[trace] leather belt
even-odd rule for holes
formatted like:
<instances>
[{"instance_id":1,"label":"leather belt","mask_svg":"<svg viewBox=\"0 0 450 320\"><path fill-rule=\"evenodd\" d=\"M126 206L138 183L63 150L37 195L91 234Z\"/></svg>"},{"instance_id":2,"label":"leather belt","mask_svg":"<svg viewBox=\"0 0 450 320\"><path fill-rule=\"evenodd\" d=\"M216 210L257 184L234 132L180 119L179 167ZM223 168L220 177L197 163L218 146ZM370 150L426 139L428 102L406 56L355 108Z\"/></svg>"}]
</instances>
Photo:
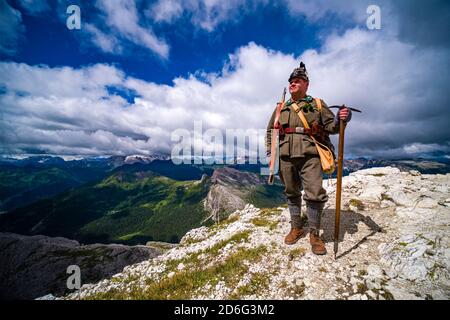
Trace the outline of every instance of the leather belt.
<instances>
[{"instance_id":1,"label":"leather belt","mask_svg":"<svg viewBox=\"0 0 450 320\"><path fill-rule=\"evenodd\" d=\"M303 127L291 127L287 128L283 128L284 133L289 134L297 133L301 134L305 133Z\"/></svg>"}]
</instances>

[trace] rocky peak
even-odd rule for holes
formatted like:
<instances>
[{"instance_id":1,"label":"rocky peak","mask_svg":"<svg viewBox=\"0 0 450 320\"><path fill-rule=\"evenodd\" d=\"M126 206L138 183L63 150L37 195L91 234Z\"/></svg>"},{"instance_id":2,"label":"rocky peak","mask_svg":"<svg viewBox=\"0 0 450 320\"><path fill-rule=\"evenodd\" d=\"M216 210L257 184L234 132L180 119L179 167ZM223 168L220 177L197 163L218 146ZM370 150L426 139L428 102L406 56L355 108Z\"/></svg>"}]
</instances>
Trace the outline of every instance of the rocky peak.
<instances>
[{"instance_id":1,"label":"rocky peak","mask_svg":"<svg viewBox=\"0 0 450 320\"><path fill-rule=\"evenodd\" d=\"M254 173L242 171L229 167L224 167L214 170L214 171L211 179L213 183L216 183L224 185L229 185L235 187L242 187L258 185L264 184L265 182L262 177Z\"/></svg>"},{"instance_id":2,"label":"rocky peak","mask_svg":"<svg viewBox=\"0 0 450 320\"><path fill-rule=\"evenodd\" d=\"M155 160L166 160L170 159L170 156L162 154L159 154L155 153L157 154L147 155L129 155L125 157L124 162L125 164L129 164L140 163L146 164L150 163Z\"/></svg>"},{"instance_id":3,"label":"rocky peak","mask_svg":"<svg viewBox=\"0 0 450 320\"><path fill-rule=\"evenodd\" d=\"M310 252L309 237L302 238L297 244L290 246L284 244L283 240L289 229L289 214L286 208L261 209L248 205L232 214L225 220L210 227L203 227L192 230L183 237L180 245L153 259L129 266L111 278L94 284L86 284L76 293L61 298L66 299L218 299L400 299L449 299L450 242L448 237L450 226L450 200L449 196L450 174L422 175L416 171L402 172L395 168L386 167L363 170L351 174L343 179L343 202L339 250L336 261L333 254L335 180L325 181L324 185L331 197L324 212L322 233L328 252L326 256L316 256Z\"/></svg>"},{"instance_id":4,"label":"rocky peak","mask_svg":"<svg viewBox=\"0 0 450 320\"><path fill-rule=\"evenodd\" d=\"M236 170L236 169L228 167L223 167L215 170L214 171L211 178L211 186L207 196L204 202L204 206L206 210L212 214L205 219L211 218L215 221L225 218L230 213L244 208L247 202L246 199L251 191L256 187L265 183L262 177L254 173Z\"/></svg>"}]
</instances>

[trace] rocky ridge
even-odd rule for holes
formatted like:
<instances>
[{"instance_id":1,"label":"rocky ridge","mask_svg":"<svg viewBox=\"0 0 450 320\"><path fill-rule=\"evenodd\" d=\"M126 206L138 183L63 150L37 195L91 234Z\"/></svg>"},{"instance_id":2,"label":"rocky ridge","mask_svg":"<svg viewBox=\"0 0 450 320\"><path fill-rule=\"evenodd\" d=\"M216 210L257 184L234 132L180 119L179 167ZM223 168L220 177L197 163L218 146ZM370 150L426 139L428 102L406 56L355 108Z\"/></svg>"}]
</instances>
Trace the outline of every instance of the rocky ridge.
<instances>
[{"instance_id":1,"label":"rocky ridge","mask_svg":"<svg viewBox=\"0 0 450 320\"><path fill-rule=\"evenodd\" d=\"M214 170L211 180L211 186L204 203L205 210L211 214L204 220L211 218L216 222L218 222L226 217L230 213L244 208L246 204L245 200L250 190L260 185L264 185L265 181L263 177L253 173L238 170L228 167L224 167Z\"/></svg>"},{"instance_id":2,"label":"rocky ridge","mask_svg":"<svg viewBox=\"0 0 450 320\"><path fill-rule=\"evenodd\" d=\"M49 237L40 235L32 236L27 236L10 233L0 233L0 299L33 299L49 293L60 295L67 293L67 278L71 275L67 273L68 266L75 265L80 268L82 282L96 282L111 276L123 270L125 266L150 259L165 252L171 244L151 242L146 246L129 246L117 244L100 244L82 245L77 241L59 237Z\"/></svg>"},{"instance_id":3,"label":"rocky ridge","mask_svg":"<svg viewBox=\"0 0 450 320\"><path fill-rule=\"evenodd\" d=\"M244 209L235 212L219 224L190 230L182 239L180 245L153 259L128 266L108 280L83 285L81 289L59 299L301 299L450 299L450 245L448 237L450 226L450 174L423 175L416 171L402 172L396 168L386 167L361 170L343 178L343 206L339 250L336 261L333 254L335 180L325 181L324 185L330 197L323 218L323 235L328 252L326 256L316 256L311 253L308 237L302 238L297 244L290 246L284 244L283 239L289 229L289 214L287 208L259 209L247 204Z\"/></svg>"}]
</instances>

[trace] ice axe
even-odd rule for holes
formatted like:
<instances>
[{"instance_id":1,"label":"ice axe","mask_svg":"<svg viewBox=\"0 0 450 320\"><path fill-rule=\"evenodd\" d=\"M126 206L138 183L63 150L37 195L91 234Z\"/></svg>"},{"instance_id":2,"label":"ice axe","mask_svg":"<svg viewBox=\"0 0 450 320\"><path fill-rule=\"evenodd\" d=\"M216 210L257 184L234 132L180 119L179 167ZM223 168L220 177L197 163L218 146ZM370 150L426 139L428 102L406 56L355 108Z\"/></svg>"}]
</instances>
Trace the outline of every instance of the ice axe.
<instances>
[{"instance_id":1,"label":"ice axe","mask_svg":"<svg viewBox=\"0 0 450 320\"><path fill-rule=\"evenodd\" d=\"M346 124L343 120L339 119L339 134L338 157L338 167L337 178L336 201L335 228L334 239L334 258L336 259L337 254L338 250L339 237L340 225L341 197L342 186L343 166L344 142L344 135ZM347 108L353 111L357 112L361 112L360 110L343 105L341 106L332 106L328 108L338 108L339 110L343 108Z\"/></svg>"}]
</instances>

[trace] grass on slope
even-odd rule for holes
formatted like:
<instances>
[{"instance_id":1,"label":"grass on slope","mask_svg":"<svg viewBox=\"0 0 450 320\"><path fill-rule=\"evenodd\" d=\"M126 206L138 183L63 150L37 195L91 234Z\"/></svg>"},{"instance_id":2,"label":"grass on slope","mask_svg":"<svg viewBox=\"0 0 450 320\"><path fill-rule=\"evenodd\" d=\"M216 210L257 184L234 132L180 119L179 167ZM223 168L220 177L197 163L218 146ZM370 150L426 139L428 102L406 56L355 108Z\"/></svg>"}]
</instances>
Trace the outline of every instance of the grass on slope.
<instances>
[{"instance_id":1,"label":"grass on slope","mask_svg":"<svg viewBox=\"0 0 450 320\"><path fill-rule=\"evenodd\" d=\"M78 240L84 243L101 242L105 243L114 242L130 244L143 244L150 240L172 242L177 242L189 230L198 226L205 215L202 202L208 191L208 184L201 184L196 181L177 181L148 172L117 172L98 183L91 183L64 193L54 199L39 201L30 205L0 216L0 230L24 234L43 234L51 236L62 236Z\"/></svg>"},{"instance_id":2,"label":"grass on slope","mask_svg":"<svg viewBox=\"0 0 450 320\"><path fill-rule=\"evenodd\" d=\"M285 197L283 193L284 187L277 185L261 185L251 190L250 194L247 196L246 201L250 203L259 208L270 208L280 206L286 202Z\"/></svg>"},{"instance_id":3,"label":"grass on slope","mask_svg":"<svg viewBox=\"0 0 450 320\"><path fill-rule=\"evenodd\" d=\"M79 186L89 181L97 180L102 177L104 171L92 169L64 169L55 167L51 168L17 167L2 167L0 170L0 211L8 211L26 205L43 198L50 198L70 188Z\"/></svg>"}]
</instances>

